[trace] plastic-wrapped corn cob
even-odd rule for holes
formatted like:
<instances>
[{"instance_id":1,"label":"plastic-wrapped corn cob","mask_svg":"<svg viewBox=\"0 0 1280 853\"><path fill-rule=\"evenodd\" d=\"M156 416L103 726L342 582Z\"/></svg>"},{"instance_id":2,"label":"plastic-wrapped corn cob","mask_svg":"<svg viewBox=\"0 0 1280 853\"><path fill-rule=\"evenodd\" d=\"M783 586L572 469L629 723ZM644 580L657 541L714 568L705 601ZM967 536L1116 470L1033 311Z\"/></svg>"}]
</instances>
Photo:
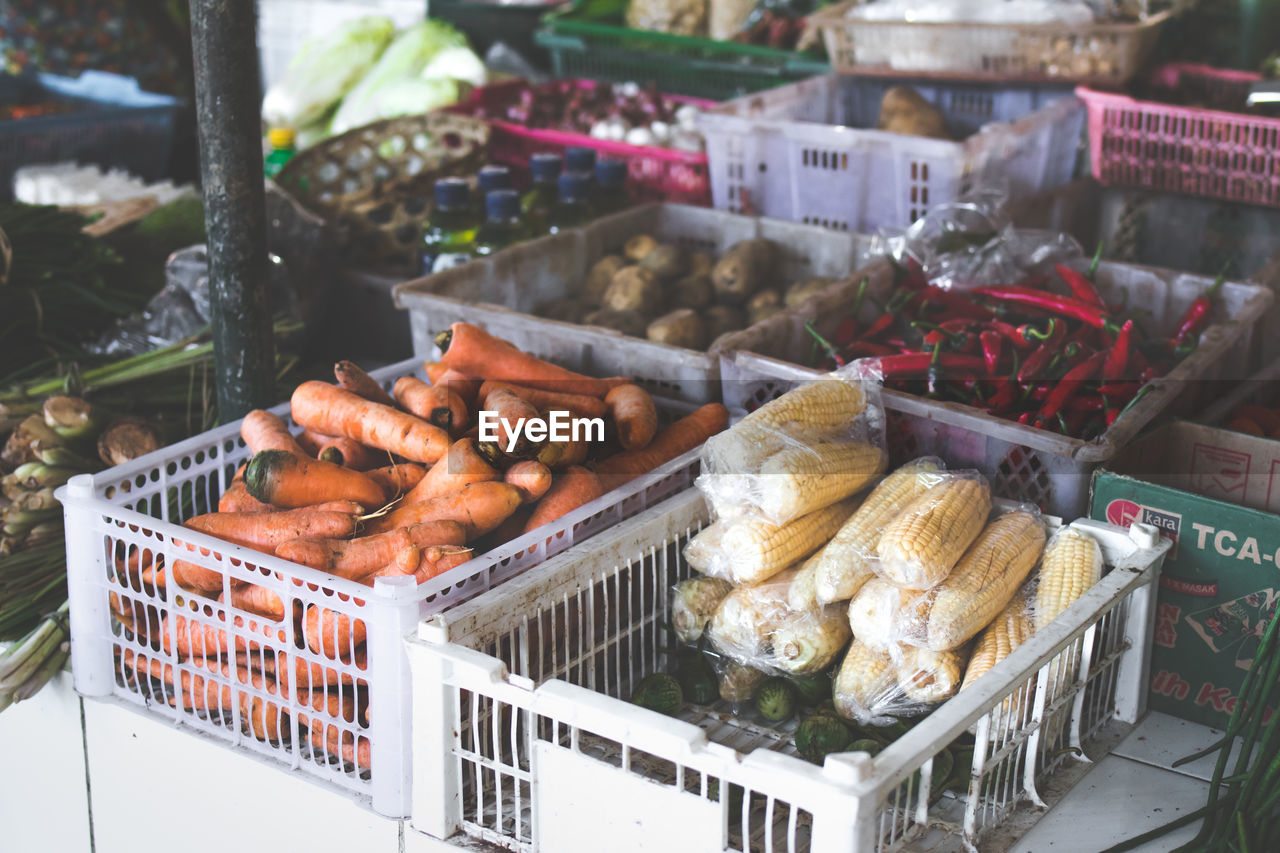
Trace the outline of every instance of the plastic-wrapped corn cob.
<instances>
[{"instance_id":1,"label":"plastic-wrapped corn cob","mask_svg":"<svg viewBox=\"0 0 1280 853\"><path fill-rule=\"evenodd\" d=\"M919 590L930 589L943 581L984 527L991 508L990 490L985 478L976 472L953 472L941 482L917 498L886 526L877 544L877 572L898 586Z\"/></svg>"},{"instance_id":2,"label":"plastic-wrapped corn cob","mask_svg":"<svg viewBox=\"0 0 1280 853\"><path fill-rule=\"evenodd\" d=\"M684 549L684 556L691 568L700 573L707 574L711 571L715 560L720 551L720 545L724 530L724 523L717 521L709 525L689 540Z\"/></svg>"},{"instance_id":3,"label":"plastic-wrapped corn cob","mask_svg":"<svg viewBox=\"0 0 1280 853\"><path fill-rule=\"evenodd\" d=\"M943 701L956 693L960 686L968 657L963 650L953 650L938 652L907 646L900 646L901 658L897 665L898 683L905 696L912 701L924 704L933 704Z\"/></svg>"},{"instance_id":4,"label":"plastic-wrapped corn cob","mask_svg":"<svg viewBox=\"0 0 1280 853\"><path fill-rule=\"evenodd\" d=\"M795 611L812 611L818 609L819 604L817 600L816 579L817 562L821 552L809 558L801 565L788 588L788 606Z\"/></svg>"},{"instance_id":5,"label":"plastic-wrapped corn cob","mask_svg":"<svg viewBox=\"0 0 1280 853\"><path fill-rule=\"evenodd\" d=\"M921 714L930 705L941 702L953 695L959 688L967 659L966 649L938 653L895 644L881 645L867 643L855 638L839 668L833 684L834 703L839 714L863 724L885 725L897 718Z\"/></svg>"},{"instance_id":6,"label":"plastic-wrapped corn cob","mask_svg":"<svg viewBox=\"0 0 1280 853\"><path fill-rule=\"evenodd\" d=\"M875 577L866 582L850 602L847 610L848 620L853 634L862 641L876 645L885 646L895 641L899 633L900 612L923 593L902 589L879 577Z\"/></svg>"},{"instance_id":7,"label":"plastic-wrapped corn cob","mask_svg":"<svg viewBox=\"0 0 1280 853\"><path fill-rule=\"evenodd\" d=\"M672 624L678 640L683 643L694 644L700 639L707 624L721 602L732 590L732 585L723 579L707 577L694 577L682 581L673 588L671 598Z\"/></svg>"},{"instance_id":8,"label":"plastic-wrapped corn cob","mask_svg":"<svg viewBox=\"0 0 1280 853\"><path fill-rule=\"evenodd\" d=\"M966 690L1032 636L1034 632L1034 623L1029 611L1029 600L1035 597L1030 584L1018 590L1008 604L978 637L966 667L960 691ZM1002 701L992 720L998 733L1025 724L1025 714L1035 687L1035 679L1033 678ZM976 725L969 730L976 733Z\"/></svg>"},{"instance_id":9,"label":"plastic-wrapped corn cob","mask_svg":"<svg viewBox=\"0 0 1280 853\"><path fill-rule=\"evenodd\" d=\"M781 525L775 525L759 518L745 517L725 524L720 541L720 549L705 572L710 575L725 578L735 583L750 584L762 583L823 547L851 515L857 502L845 500Z\"/></svg>"}]
</instances>

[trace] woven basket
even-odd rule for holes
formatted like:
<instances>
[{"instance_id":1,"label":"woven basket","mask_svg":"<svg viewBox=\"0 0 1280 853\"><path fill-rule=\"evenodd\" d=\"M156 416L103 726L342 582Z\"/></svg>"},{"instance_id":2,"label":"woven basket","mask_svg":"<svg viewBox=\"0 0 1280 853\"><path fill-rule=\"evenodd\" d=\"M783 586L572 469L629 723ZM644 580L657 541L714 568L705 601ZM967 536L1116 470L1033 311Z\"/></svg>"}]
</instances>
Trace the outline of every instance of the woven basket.
<instances>
[{"instance_id":1,"label":"woven basket","mask_svg":"<svg viewBox=\"0 0 1280 853\"><path fill-rule=\"evenodd\" d=\"M348 264L402 273L416 269L417 247L423 225L431 210L432 187L438 178L453 175L471 177L484 162L489 138L488 124L472 118L436 112L375 122L325 141L296 155L276 177L277 183L313 212L344 229L347 239L344 254Z\"/></svg>"}]
</instances>

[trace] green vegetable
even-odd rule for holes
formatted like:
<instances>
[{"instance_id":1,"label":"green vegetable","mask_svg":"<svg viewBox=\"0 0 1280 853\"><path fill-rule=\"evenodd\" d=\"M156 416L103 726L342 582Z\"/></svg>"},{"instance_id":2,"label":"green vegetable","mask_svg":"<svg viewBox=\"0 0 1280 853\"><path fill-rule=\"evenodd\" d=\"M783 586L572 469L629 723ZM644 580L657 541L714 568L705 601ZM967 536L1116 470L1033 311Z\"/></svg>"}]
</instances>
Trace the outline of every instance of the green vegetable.
<instances>
[{"instance_id":1,"label":"green vegetable","mask_svg":"<svg viewBox=\"0 0 1280 853\"><path fill-rule=\"evenodd\" d=\"M795 710L796 700L794 688L786 678L772 677L765 680L758 688L755 695L755 708L764 719L771 722L781 722L790 718Z\"/></svg>"},{"instance_id":2,"label":"green vegetable","mask_svg":"<svg viewBox=\"0 0 1280 853\"><path fill-rule=\"evenodd\" d=\"M701 653L686 653L682 653L676 674L685 698L694 704L703 705L713 704L720 698L718 681L714 669Z\"/></svg>"},{"instance_id":3,"label":"green vegetable","mask_svg":"<svg viewBox=\"0 0 1280 853\"><path fill-rule=\"evenodd\" d=\"M832 681L829 673L824 672L792 679L792 684L801 703L807 706L817 706L825 700L831 700L833 688Z\"/></svg>"},{"instance_id":4,"label":"green vegetable","mask_svg":"<svg viewBox=\"0 0 1280 853\"><path fill-rule=\"evenodd\" d=\"M870 738L861 738L849 742L843 751L855 752L860 751L865 752L873 756L879 753L884 746L878 741Z\"/></svg>"},{"instance_id":5,"label":"green vegetable","mask_svg":"<svg viewBox=\"0 0 1280 853\"><path fill-rule=\"evenodd\" d=\"M346 95L334 116L331 129L335 135L375 121L409 113L414 111L385 113L383 89L421 78L433 57L447 48L460 47L466 49L466 37L446 22L437 20L426 20L401 32L372 67ZM451 89L453 93L452 99L428 106L419 112L456 101L456 86L433 88L429 90L438 95ZM407 103L408 96L403 92L386 100L386 105Z\"/></svg>"},{"instance_id":6,"label":"green vegetable","mask_svg":"<svg viewBox=\"0 0 1280 853\"><path fill-rule=\"evenodd\" d=\"M844 751L851 740L850 731L841 719L824 713L817 713L808 717L798 725L794 734L794 742L799 755L812 763L821 764L827 754Z\"/></svg>"},{"instance_id":7,"label":"green vegetable","mask_svg":"<svg viewBox=\"0 0 1280 853\"><path fill-rule=\"evenodd\" d=\"M683 692L679 681L674 677L665 673L656 673L645 677L635 688L631 700L635 704L668 715L676 713L683 703Z\"/></svg>"},{"instance_id":8,"label":"green vegetable","mask_svg":"<svg viewBox=\"0 0 1280 853\"><path fill-rule=\"evenodd\" d=\"M361 115L368 118L362 124L405 115L415 115L455 103L459 96L458 85L451 79L426 80L418 78L405 79L389 81L365 99ZM333 133L340 133L338 120L335 116Z\"/></svg>"},{"instance_id":9,"label":"green vegetable","mask_svg":"<svg viewBox=\"0 0 1280 853\"><path fill-rule=\"evenodd\" d=\"M446 47L434 56L421 75L424 79L449 79L466 83L476 87L483 86L487 79L487 74L483 61L467 47L463 46Z\"/></svg>"},{"instance_id":10,"label":"green vegetable","mask_svg":"<svg viewBox=\"0 0 1280 853\"><path fill-rule=\"evenodd\" d=\"M369 16L350 21L333 31L307 41L291 61L283 79L268 90L263 102L262 113L267 125L297 128L314 123L339 103L374 66L394 36L394 23L387 17Z\"/></svg>"}]
</instances>

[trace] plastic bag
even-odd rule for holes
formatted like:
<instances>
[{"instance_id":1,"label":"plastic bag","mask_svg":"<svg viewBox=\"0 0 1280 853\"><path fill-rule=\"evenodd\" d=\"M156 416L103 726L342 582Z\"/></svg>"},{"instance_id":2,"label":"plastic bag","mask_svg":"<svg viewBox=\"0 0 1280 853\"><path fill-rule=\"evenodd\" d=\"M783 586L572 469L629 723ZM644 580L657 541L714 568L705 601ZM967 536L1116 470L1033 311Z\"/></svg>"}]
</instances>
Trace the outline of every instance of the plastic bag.
<instances>
[{"instance_id":1,"label":"plastic bag","mask_svg":"<svg viewBox=\"0 0 1280 853\"><path fill-rule=\"evenodd\" d=\"M854 638L836 674L833 687L834 703L838 714L864 725L886 725L900 717L916 715L953 695L959 688L967 661L965 650L937 653L892 644L876 645Z\"/></svg>"},{"instance_id":2,"label":"plastic bag","mask_svg":"<svg viewBox=\"0 0 1280 853\"><path fill-rule=\"evenodd\" d=\"M788 589L797 572L793 570L782 573L771 582L752 587L737 587L723 599L707 626L707 637L714 650L738 662L765 672L788 675L806 675L820 672L830 666L850 639L851 633L841 608L833 606L817 611L793 611L788 604Z\"/></svg>"},{"instance_id":3,"label":"plastic bag","mask_svg":"<svg viewBox=\"0 0 1280 853\"><path fill-rule=\"evenodd\" d=\"M1046 230L1015 229L1003 209L1006 194L1000 189L984 188L975 191L955 202L935 206L906 229L881 229L873 241L872 254L888 255L901 265L909 259L919 264L929 284L945 289L967 290L992 284L1014 284L1052 269L1055 264L1076 261L1085 256L1081 245L1068 235Z\"/></svg>"},{"instance_id":4,"label":"plastic bag","mask_svg":"<svg viewBox=\"0 0 1280 853\"><path fill-rule=\"evenodd\" d=\"M696 576L680 582L672 588L670 597L672 626L678 640L686 644L696 644L701 638L707 624L723 599L734 589L729 582L718 578Z\"/></svg>"},{"instance_id":5,"label":"plastic bag","mask_svg":"<svg viewBox=\"0 0 1280 853\"><path fill-rule=\"evenodd\" d=\"M944 581L965 552L981 532L991 511L990 489L985 477L976 471L957 471L949 473L937 484L918 497L884 528L876 547L877 560L873 567L879 575L897 586L915 590L928 590Z\"/></svg>"},{"instance_id":6,"label":"plastic bag","mask_svg":"<svg viewBox=\"0 0 1280 853\"><path fill-rule=\"evenodd\" d=\"M851 516L858 505L856 499L846 499L779 526L759 516L745 514L717 522L718 528L708 536L706 531L690 541L685 550L685 558L705 575L722 578L736 584L760 584L789 569L825 545Z\"/></svg>"}]
</instances>

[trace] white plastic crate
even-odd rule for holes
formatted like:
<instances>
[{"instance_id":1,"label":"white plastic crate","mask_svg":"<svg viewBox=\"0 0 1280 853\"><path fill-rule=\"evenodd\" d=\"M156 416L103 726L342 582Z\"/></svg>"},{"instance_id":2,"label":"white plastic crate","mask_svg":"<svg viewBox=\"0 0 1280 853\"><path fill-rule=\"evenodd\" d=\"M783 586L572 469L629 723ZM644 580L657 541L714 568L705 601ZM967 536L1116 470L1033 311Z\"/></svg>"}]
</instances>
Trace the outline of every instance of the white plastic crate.
<instances>
[{"instance_id":1,"label":"white plastic crate","mask_svg":"<svg viewBox=\"0 0 1280 853\"><path fill-rule=\"evenodd\" d=\"M434 336L458 320L473 323L531 353L589 375L628 375L656 395L697 404L720 400L718 358L712 353L696 351L627 336L612 330L557 321L532 315L536 305L577 294L595 260L618 250L628 238L641 232L695 250L717 253L742 240L764 237L778 242L782 251L777 280L789 283L812 275L845 276L869 259L870 237L830 233L822 229L675 204L650 204L595 221L585 227L525 243L481 259L396 287L396 304L409 310L415 353L425 356L434 350Z\"/></svg>"},{"instance_id":2,"label":"white plastic crate","mask_svg":"<svg viewBox=\"0 0 1280 853\"><path fill-rule=\"evenodd\" d=\"M418 586L412 578L378 578L373 589L181 527L179 521L217 508L217 500L248 455L236 421L99 474L74 477L59 493L66 519L73 672L78 693L139 705L178 724L369 801L375 810L390 817L405 817L409 806L410 685L401 641L420 619L473 597L692 484L698 466L696 449L541 528L494 549ZM124 562L132 552L144 559L183 560L224 573L224 597L233 581L251 582L277 593L290 617L276 622L235 607L180 592L172 597L126 570ZM222 636L208 641L244 654L226 656L226 671L212 672L183 651L176 618L146 637L125 630L111 614L111 596L144 624L175 613ZM128 676L121 658L154 657L157 675L184 684L182 692ZM333 612L337 630L299 634L291 614L314 607ZM388 390L396 378L411 374L423 378L419 361L409 360L372 373ZM277 737L263 739L241 733L241 713L258 715L257 724L278 730ZM298 733L315 726L345 759L333 760ZM326 705L311 708L298 699L298 691L319 683ZM366 697L371 713L366 721L344 711L340 703L355 700L362 708ZM278 681L249 678L246 665L283 674ZM659 400L660 417L671 419L689 408ZM209 699L231 706L223 713L209 714L197 706ZM361 622L367 635L367 655L356 656L356 639ZM288 404L272 410L288 419ZM202 679L192 693L188 681Z\"/></svg>"},{"instance_id":3,"label":"white plastic crate","mask_svg":"<svg viewBox=\"0 0 1280 853\"><path fill-rule=\"evenodd\" d=\"M797 758L790 739L794 724L771 730L753 717L734 717L722 703L705 708L687 705L675 720L625 702L642 676L665 668L668 588L691 573L681 548L710 518L702 496L692 489L557 557L502 588L430 620L408 644L420 728L415 729L413 826L440 839L461 833L519 852L600 849L601 839L617 850L863 853L904 849L915 841L931 852L975 847L986 835L1035 821L1035 806L1062 796L1079 766L1066 756L1075 747L1095 758L1144 713L1157 575L1168 545L1150 525L1135 525L1132 532L1088 520L1074 523L1100 540L1109 570L1100 583L975 685L952 699L874 758L862 752L832 755L821 768ZM969 794L929 800L934 757L972 726L976 738ZM742 789L741 817L732 816L736 789ZM1017 697L1017 712L999 711L1007 697Z\"/></svg>"},{"instance_id":4,"label":"white plastic crate","mask_svg":"<svg viewBox=\"0 0 1280 853\"><path fill-rule=\"evenodd\" d=\"M1225 381L1245 378L1255 367L1262 335L1254 329L1274 301L1266 286L1225 282L1210 326L1203 334L1199 347L1164 377L1154 381L1153 388L1101 436L1089 442L1001 419L960 403L932 400L887 389L883 391L890 458L899 462L931 453L983 472L998 496L1033 503L1050 513L1069 518L1087 515L1092 472L1118 453L1155 418L1208 402ZM887 262L878 262L822 294L803 309L779 315L725 341L721 381L724 403L739 415L818 375L816 370L799 366L811 353L812 339L803 326L808 319L828 339L853 302L860 279L867 277L869 294L883 304L893 285L893 270ZM1096 276L1100 291L1110 303L1121 299L1150 311L1153 334L1170 333L1187 307L1213 283L1206 277L1103 261ZM877 310L866 299L862 320L869 322Z\"/></svg>"},{"instance_id":5,"label":"white plastic crate","mask_svg":"<svg viewBox=\"0 0 1280 853\"><path fill-rule=\"evenodd\" d=\"M875 129L883 93L900 82L829 74L735 99L699 114L699 127L706 140L715 208L856 232L873 233L881 227L906 227L934 205L953 201L976 186L1000 186L1014 199L1068 183L1074 172L1085 119L1084 105L1064 88L911 81L911 85L943 112L953 132L967 135L961 142L895 134Z\"/></svg>"}]
</instances>

